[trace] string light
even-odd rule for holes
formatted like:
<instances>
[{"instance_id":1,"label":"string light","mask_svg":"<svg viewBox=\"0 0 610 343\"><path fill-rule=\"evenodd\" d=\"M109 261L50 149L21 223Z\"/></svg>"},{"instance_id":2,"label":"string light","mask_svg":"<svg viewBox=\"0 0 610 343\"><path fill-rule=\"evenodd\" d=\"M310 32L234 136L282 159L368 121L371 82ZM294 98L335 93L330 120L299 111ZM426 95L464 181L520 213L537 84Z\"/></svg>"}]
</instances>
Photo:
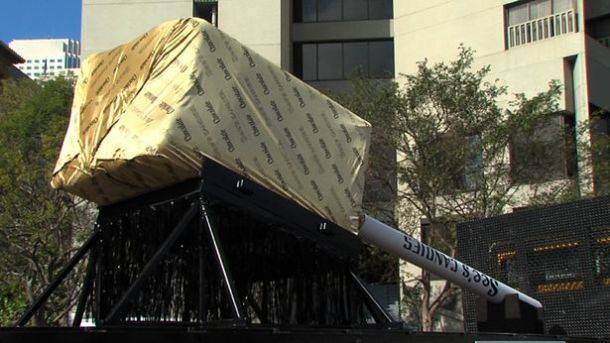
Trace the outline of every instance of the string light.
<instances>
[{"instance_id":1,"label":"string light","mask_svg":"<svg viewBox=\"0 0 610 343\"><path fill-rule=\"evenodd\" d=\"M533 249L535 252L548 251L552 250L565 249L575 247L579 245L579 242L572 242L568 243L558 243L550 245L540 246Z\"/></svg>"}]
</instances>

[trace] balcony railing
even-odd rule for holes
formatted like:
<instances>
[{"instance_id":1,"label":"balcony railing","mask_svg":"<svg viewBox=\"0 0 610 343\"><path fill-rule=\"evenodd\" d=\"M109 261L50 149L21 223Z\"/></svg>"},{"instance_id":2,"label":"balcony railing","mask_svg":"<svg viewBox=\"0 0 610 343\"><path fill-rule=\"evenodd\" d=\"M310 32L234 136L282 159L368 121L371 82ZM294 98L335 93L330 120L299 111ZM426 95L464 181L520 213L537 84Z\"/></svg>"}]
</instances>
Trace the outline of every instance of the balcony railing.
<instances>
[{"instance_id":1,"label":"balcony railing","mask_svg":"<svg viewBox=\"0 0 610 343\"><path fill-rule=\"evenodd\" d=\"M609 37L605 37L605 38L598 39L599 43L600 43L605 46L609 48L610 48L610 35Z\"/></svg>"},{"instance_id":2,"label":"balcony railing","mask_svg":"<svg viewBox=\"0 0 610 343\"><path fill-rule=\"evenodd\" d=\"M575 9L571 9L566 11L514 25L507 28L508 38L508 44L509 48L549 38L560 35L577 31L577 18Z\"/></svg>"}]
</instances>

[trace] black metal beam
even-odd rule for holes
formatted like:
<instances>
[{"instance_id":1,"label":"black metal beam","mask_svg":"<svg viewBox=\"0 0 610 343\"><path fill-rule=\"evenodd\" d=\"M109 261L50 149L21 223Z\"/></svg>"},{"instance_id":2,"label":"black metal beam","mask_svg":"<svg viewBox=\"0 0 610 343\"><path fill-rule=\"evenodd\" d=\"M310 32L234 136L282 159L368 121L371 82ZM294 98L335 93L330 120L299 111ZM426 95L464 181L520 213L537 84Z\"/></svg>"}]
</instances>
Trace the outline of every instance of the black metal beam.
<instances>
[{"instance_id":1,"label":"black metal beam","mask_svg":"<svg viewBox=\"0 0 610 343\"><path fill-rule=\"evenodd\" d=\"M73 322L73 327L80 327L87 302L90 296L92 288L96 270L95 266L96 262L95 255L95 248L89 254L87 269L80 296L78 302Z\"/></svg>"},{"instance_id":2,"label":"black metal beam","mask_svg":"<svg viewBox=\"0 0 610 343\"><path fill-rule=\"evenodd\" d=\"M198 211L196 203L193 203L189 209L167 238L147 263L136 279L109 313L101 324L106 324L113 323L121 314L127 304L140 289L144 283L144 282L152 273L178 239L186 229Z\"/></svg>"},{"instance_id":3,"label":"black metal beam","mask_svg":"<svg viewBox=\"0 0 610 343\"><path fill-rule=\"evenodd\" d=\"M202 218L207 226L210 242L219 268L226 286L227 293L231 301L232 308L235 318L239 320L245 319L245 312L241 303L238 298L230 271L226 262L220 241L217 233L209 218L207 209L205 204L205 200L202 195L200 198L200 207Z\"/></svg>"},{"instance_id":4,"label":"black metal beam","mask_svg":"<svg viewBox=\"0 0 610 343\"><path fill-rule=\"evenodd\" d=\"M99 231L95 231L72 257L67 264L47 287L44 291L28 309L15 325L19 327L26 325L27 323L38 309L42 306L57 287L62 283L65 278L80 261L83 257L97 241L99 236Z\"/></svg>"},{"instance_id":5,"label":"black metal beam","mask_svg":"<svg viewBox=\"0 0 610 343\"><path fill-rule=\"evenodd\" d=\"M104 239L102 235L97 246L95 250L95 259L96 257L95 265L96 271L95 275L94 288L93 309L92 309L95 326L99 326L101 325L103 309L102 311L102 297L101 286L103 282L103 273L104 269L103 265L104 257ZM99 226L99 221L101 216L103 216L103 210L98 215L98 223L95 224Z\"/></svg>"},{"instance_id":6,"label":"black metal beam","mask_svg":"<svg viewBox=\"0 0 610 343\"><path fill-rule=\"evenodd\" d=\"M393 324L394 321L378 302L370 292L367 287L364 283L356 274L349 270L349 272L354 282L361 291L364 297L368 307L372 314L376 322L379 324L385 323L386 324Z\"/></svg>"},{"instance_id":7,"label":"black metal beam","mask_svg":"<svg viewBox=\"0 0 610 343\"><path fill-rule=\"evenodd\" d=\"M204 245L206 235L204 225L204 218L200 218L198 222L198 231L199 247L198 251L199 283L199 321L201 326L205 325L207 318L207 297L206 290L207 282L205 273L206 269L205 248L205 243Z\"/></svg>"}]
</instances>

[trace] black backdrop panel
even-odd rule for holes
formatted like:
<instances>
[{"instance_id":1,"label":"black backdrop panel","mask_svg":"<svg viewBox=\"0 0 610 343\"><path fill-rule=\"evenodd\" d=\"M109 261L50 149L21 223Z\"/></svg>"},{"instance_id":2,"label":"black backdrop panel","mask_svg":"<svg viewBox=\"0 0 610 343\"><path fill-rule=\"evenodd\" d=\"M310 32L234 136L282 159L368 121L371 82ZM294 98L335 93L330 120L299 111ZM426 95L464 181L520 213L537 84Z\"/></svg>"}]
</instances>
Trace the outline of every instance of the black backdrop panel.
<instances>
[{"instance_id":1,"label":"black backdrop panel","mask_svg":"<svg viewBox=\"0 0 610 343\"><path fill-rule=\"evenodd\" d=\"M525 209L509 214L458 225L458 244L461 260L541 301L544 307L545 329L557 333L565 331L568 335L610 337L610 197L599 197L566 204L534 209ZM477 332L476 313L476 296L465 291L464 301L465 329L471 333Z\"/></svg>"}]
</instances>

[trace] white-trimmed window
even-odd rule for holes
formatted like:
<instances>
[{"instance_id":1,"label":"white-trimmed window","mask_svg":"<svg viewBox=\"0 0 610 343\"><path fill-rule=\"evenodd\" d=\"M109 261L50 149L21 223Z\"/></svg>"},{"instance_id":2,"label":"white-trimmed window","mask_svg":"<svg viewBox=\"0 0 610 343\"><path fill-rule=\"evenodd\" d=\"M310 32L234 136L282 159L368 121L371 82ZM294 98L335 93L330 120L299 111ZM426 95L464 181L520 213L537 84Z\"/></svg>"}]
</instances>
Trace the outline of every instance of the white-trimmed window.
<instances>
[{"instance_id":1,"label":"white-trimmed window","mask_svg":"<svg viewBox=\"0 0 610 343\"><path fill-rule=\"evenodd\" d=\"M572 32L578 31L577 24L577 20L574 0L533 0L506 7L506 24L507 47L509 48L537 41Z\"/></svg>"}]
</instances>

